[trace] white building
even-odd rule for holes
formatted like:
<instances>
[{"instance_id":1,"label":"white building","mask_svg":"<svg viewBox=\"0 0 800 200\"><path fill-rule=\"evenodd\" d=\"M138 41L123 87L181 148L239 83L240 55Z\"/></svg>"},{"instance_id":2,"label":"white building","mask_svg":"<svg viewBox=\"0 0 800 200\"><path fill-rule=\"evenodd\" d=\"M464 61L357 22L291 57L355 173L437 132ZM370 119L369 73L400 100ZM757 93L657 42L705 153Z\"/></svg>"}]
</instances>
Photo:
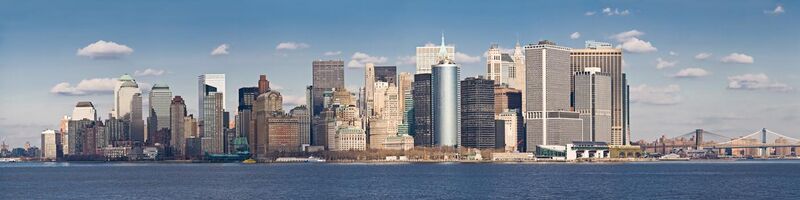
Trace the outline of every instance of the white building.
<instances>
[{"instance_id":1,"label":"white building","mask_svg":"<svg viewBox=\"0 0 800 200\"><path fill-rule=\"evenodd\" d=\"M71 119L74 120L83 120L81 119L97 120L97 117L96 110L91 102L78 102L74 108L73 111Z\"/></svg>"},{"instance_id":2,"label":"white building","mask_svg":"<svg viewBox=\"0 0 800 200\"><path fill-rule=\"evenodd\" d=\"M221 93L222 95L222 109L228 110L226 106L226 82L225 74L206 74L198 76L198 106L199 116L204 116L203 106L204 106L203 98L210 92L208 86L213 87L214 92Z\"/></svg>"},{"instance_id":3,"label":"white building","mask_svg":"<svg viewBox=\"0 0 800 200\"><path fill-rule=\"evenodd\" d=\"M507 53L502 53L497 45L492 45L487 52L487 75L488 79L495 81L495 84L505 84L509 86L517 81L516 76L517 78L517 70L514 59Z\"/></svg>"},{"instance_id":4,"label":"white building","mask_svg":"<svg viewBox=\"0 0 800 200\"><path fill-rule=\"evenodd\" d=\"M421 47L416 47L416 74L428 73L432 73L431 69L433 65L439 64L439 57L440 47L433 44L427 44ZM449 58L455 58L455 50L454 46L446 46L447 56Z\"/></svg>"},{"instance_id":5,"label":"white building","mask_svg":"<svg viewBox=\"0 0 800 200\"><path fill-rule=\"evenodd\" d=\"M354 127L345 127L343 128L339 128L336 132L336 140L335 145L336 143L335 149L331 149L334 151L343 151L356 150L361 151L366 150L366 135L363 129L358 128Z\"/></svg>"},{"instance_id":6,"label":"white building","mask_svg":"<svg viewBox=\"0 0 800 200\"><path fill-rule=\"evenodd\" d=\"M53 160L57 158L57 149L59 140L58 139L58 135L57 131L49 129L42 132L41 147L42 154L42 158L47 159L53 159Z\"/></svg>"},{"instance_id":7,"label":"white building","mask_svg":"<svg viewBox=\"0 0 800 200\"><path fill-rule=\"evenodd\" d=\"M504 138L505 148L504 146L505 151L510 152L517 150L518 138L518 134L520 130L518 128L520 123L518 113L516 110L506 110L495 117L499 120L503 120L504 124Z\"/></svg>"}]
</instances>

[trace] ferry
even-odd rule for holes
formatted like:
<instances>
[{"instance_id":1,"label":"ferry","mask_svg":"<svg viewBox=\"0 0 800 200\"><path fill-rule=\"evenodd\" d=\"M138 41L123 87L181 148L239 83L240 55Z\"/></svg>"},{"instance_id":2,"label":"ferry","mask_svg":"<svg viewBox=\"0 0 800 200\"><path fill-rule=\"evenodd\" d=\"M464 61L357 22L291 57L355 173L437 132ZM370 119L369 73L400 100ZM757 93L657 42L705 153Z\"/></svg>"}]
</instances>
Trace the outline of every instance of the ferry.
<instances>
[{"instance_id":1,"label":"ferry","mask_svg":"<svg viewBox=\"0 0 800 200\"><path fill-rule=\"evenodd\" d=\"M248 159L247 159L241 162L244 164L254 164L258 162L254 159L250 158Z\"/></svg>"},{"instance_id":2,"label":"ferry","mask_svg":"<svg viewBox=\"0 0 800 200\"><path fill-rule=\"evenodd\" d=\"M0 163L10 163L19 162L22 160L19 158L0 158Z\"/></svg>"},{"instance_id":3,"label":"ferry","mask_svg":"<svg viewBox=\"0 0 800 200\"><path fill-rule=\"evenodd\" d=\"M691 159L689 158L683 158L676 154L668 154L663 156L658 159L660 161L688 161Z\"/></svg>"},{"instance_id":4,"label":"ferry","mask_svg":"<svg viewBox=\"0 0 800 200\"><path fill-rule=\"evenodd\" d=\"M315 163L319 163L326 162L326 160L324 159L318 158L311 156L307 158L283 157L277 158L275 162L291 163L294 162Z\"/></svg>"}]
</instances>

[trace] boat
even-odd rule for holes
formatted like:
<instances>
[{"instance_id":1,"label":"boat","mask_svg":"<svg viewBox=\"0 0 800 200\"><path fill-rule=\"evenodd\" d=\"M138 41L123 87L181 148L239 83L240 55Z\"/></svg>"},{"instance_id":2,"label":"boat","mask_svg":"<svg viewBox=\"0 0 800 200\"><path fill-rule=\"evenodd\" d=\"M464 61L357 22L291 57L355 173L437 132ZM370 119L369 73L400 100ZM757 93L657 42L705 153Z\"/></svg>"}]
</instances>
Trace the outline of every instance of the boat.
<instances>
[{"instance_id":1,"label":"boat","mask_svg":"<svg viewBox=\"0 0 800 200\"><path fill-rule=\"evenodd\" d=\"M10 163L19 162L22 160L19 158L0 158L0 163Z\"/></svg>"},{"instance_id":2,"label":"boat","mask_svg":"<svg viewBox=\"0 0 800 200\"><path fill-rule=\"evenodd\" d=\"M659 158L658 160L661 161L688 161L691 159L689 158L683 158L676 154L672 153L672 154L665 155Z\"/></svg>"},{"instance_id":3,"label":"boat","mask_svg":"<svg viewBox=\"0 0 800 200\"><path fill-rule=\"evenodd\" d=\"M250 158L248 159L247 159L241 162L244 164L254 164L258 162L254 159Z\"/></svg>"}]
</instances>

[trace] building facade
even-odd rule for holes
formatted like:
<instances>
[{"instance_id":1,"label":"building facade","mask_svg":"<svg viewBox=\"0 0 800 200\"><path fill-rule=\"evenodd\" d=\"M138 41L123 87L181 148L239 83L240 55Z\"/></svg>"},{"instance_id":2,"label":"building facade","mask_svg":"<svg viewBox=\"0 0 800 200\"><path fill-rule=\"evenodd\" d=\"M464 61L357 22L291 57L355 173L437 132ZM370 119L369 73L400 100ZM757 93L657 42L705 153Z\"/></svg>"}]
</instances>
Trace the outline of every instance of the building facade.
<instances>
[{"instance_id":1,"label":"building facade","mask_svg":"<svg viewBox=\"0 0 800 200\"><path fill-rule=\"evenodd\" d=\"M413 113L414 119L413 119L415 146L431 147L434 145L432 104L431 83L431 74L427 73L422 74L416 74L415 77L413 93L413 105L414 109Z\"/></svg>"},{"instance_id":2,"label":"building facade","mask_svg":"<svg viewBox=\"0 0 800 200\"><path fill-rule=\"evenodd\" d=\"M331 60L323 61L320 60L312 62L312 101L313 105L311 107L314 115L318 115L324 108L323 92L332 90L334 88L344 88L344 62L340 60Z\"/></svg>"},{"instance_id":3,"label":"building facade","mask_svg":"<svg viewBox=\"0 0 800 200\"><path fill-rule=\"evenodd\" d=\"M444 38L443 36L438 58L438 64L432 66L431 85L432 107L433 127L434 143L438 146L449 146L451 147L458 146L460 141L460 90L460 68L452 59L449 55L444 44Z\"/></svg>"},{"instance_id":4,"label":"building facade","mask_svg":"<svg viewBox=\"0 0 800 200\"><path fill-rule=\"evenodd\" d=\"M583 121L583 137L582 141L597 141L608 142L612 140L611 104L611 79L610 74L602 72L600 68L584 68L585 72L576 72L573 79L574 95L574 106L576 111L580 113L580 116Z\"/></svg>"},{"instance_id":5,"label":"building facade","mask_svg":"<svg viewBox=\"0 0 800 200\"><path fill-rule=\"evenodd\" d=\"M461 146L475 148L493 148L495 145L495 117L494 80L490 80L480 76L478 77L469 77L461 82L461 129Z\"/></svg>"},{"instance_id":6,"label":"building facade","mask_svg":"<svg viewBox=\"0 0 800 200\"><path fill-rule=\"evenodd\" d=\"M148 143L153 144L151 140L154 140L154 138L150 136L159 131L165 131L168 133L171 126L171 115L172 93L169 86L161 84L155 84L152 88L149 95L149 113L147 127L148 125Z\"/></svg>"}]
</instances>

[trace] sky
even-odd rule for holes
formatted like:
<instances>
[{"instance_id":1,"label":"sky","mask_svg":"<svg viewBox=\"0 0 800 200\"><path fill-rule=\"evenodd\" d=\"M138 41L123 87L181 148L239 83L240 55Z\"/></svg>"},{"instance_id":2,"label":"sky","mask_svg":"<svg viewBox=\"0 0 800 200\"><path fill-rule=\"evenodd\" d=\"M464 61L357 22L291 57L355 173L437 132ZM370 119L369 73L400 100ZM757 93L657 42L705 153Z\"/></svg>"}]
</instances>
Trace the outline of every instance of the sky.
<instances>
[{"instance_id":1,"label":"sky","mask_svg":"<svg viewBox=\"0 0 800 200\"><path fill-rule=\"evenodd\" d=\"M266 74L272 87L283 94L286 108L303 103L305 87L311 84L311 61L316 60L341 59L345 62L345 84L349 89L363 86L363 63L398 66L398 71L413 72L415 47L438 42L442 33L457 52L455 60L462 67L462 78L486 74L484 53L493 42L509 50L518 42L527 44L546 39L567 47L581 48L586 40L604 41L624 50L624 69L631 87L631 127L633 140L654 140L662 135L677 136L701 128L726 136L740 136L765 128L795 138L800 138L800 59L800 3L793 1L513 1L249 1L66 1L0 1L0 95L0 139L12 146L21 146L26 142L40 147L40 133L46 129L57 129L60 118L71 113L76 101L94 102L100 116L106 118L113 104L112 89L115 78L126 73L131 74L146 92L155 83L170 85L174 95L183 95L190 113L197 113L197 76L206 73L224 73L227 77L226 97L229 110L235 110L238 88L256 86L259 74Z\"/></svg>"}]
</instances>

